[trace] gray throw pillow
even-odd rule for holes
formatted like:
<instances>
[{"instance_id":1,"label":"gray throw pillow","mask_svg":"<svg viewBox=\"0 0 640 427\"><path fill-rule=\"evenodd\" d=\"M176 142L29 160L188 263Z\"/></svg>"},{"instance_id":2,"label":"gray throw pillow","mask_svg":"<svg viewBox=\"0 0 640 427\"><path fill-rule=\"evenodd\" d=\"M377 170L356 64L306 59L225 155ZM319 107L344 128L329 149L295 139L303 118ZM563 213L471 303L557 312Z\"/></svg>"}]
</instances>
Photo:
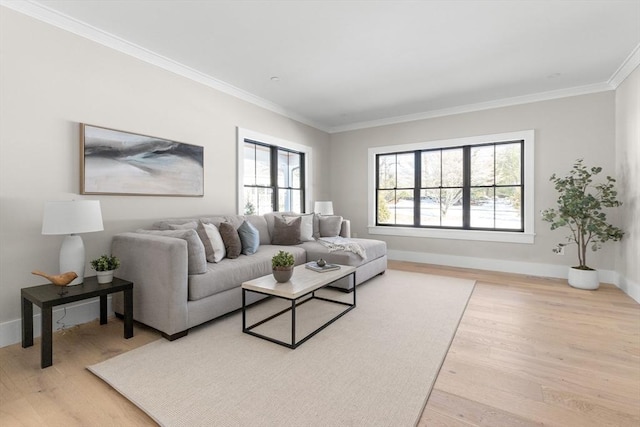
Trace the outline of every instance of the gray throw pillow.
<instances>
[{"instance_id":1,"label":"gray throw pillow","mask_svg":"<svg viewBox=\"0 0 640 427\"><path fill-rule=\"evenodd\" d=\"M257 228L247 221L245 220L242 224L237 231L240 238L242 248L241 252L245 255L250 255L255 254L258 250L260 242L260 234Z\"/></svg>"},{"instance_id":2,"label":"gray throw pillow","mask_svg":"<svg viewBox=\"0 0 640 427\"><path fill-rule=\"evenodd\" d=\"M335 237L339 236L343 219L341 216L319 216L319 231L320 237Z\"/></svg>"},{"instance_id":3,"label":"gray throw pillow","mask_svg":"<svg viewBox=\"0 0 640 427\"><path fill-rule=\"evenodd\" d=\"M218 229L224 243L226 252L226 257L231 259L238 258L240 254L242 249L242 244L238 232L232 224L224 222L219 225Z\"/></svg>"},{"instance_id":4,"label":"gray throw pillow","mask_svg":"<svg viewBox=\"0 0 640 427\"><path fill-rule=\"evenodd\" d=\"M187 241L188 259L188 274L203 274L207 272L207 263L204 246L197 233L196 230L190 229L184 230L136 230L139 233L159 235L183 239Z\"/></svg>"},{"instance_id":5,"label":"gray throw pillow","mask_svg":"<svg viewBox=\"0 0 640 427\"><path fill-rule=\"evenodd\" d=\"M274 220L274 228L271 243L277 245L296 245L301 243L300 236L301 218L299 217L289 222L275 215Z\"/></svg>"},{"instance_id":6,"label":"gray throw pillow","mask_svg":"<svg viewBox=\"0 0 640 427\"><path fill-rule=\"evenodd\" d=\"M288 223L297 218L301 218L300 235L300 242L310 241L314 240L313 234L313 230L314 214L301 214L299 215L282 215L282 218Z\"/></svg>"},{"instance_id":7,"label":"gray throw pillow","mask_svg":"<svg viewBox=\"0 0 640 427\"><path fill-rule=\"evenodd\" d=\"M214 252L212 244L208 236L204 227L203 223L200 221L197 226L196 231L203 244L205 251L206 258L208 262L213 262L213 256Z\"/></svg>"}]
</instances>

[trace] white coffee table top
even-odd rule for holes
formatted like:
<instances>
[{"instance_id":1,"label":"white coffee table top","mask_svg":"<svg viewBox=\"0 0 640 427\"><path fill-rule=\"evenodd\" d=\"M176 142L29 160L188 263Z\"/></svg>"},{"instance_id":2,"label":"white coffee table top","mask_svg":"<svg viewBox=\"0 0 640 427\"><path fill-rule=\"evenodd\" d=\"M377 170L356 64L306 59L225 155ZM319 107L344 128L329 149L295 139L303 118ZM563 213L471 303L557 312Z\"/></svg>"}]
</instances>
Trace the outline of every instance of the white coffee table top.
<instances>
[{"instance_id":1,"label":"white coffee table top","mask_svg":"<svg viewBox=\"0 0 640 427\"><path fill-rule=\"evenodd\" d=\"M340 265L340 269L324 272L317 272L306 268L304 264L295 267L292 278L288 282L282 283L277 282L271 274L242 283L242 288L247 290L254 291L289 299L295 299L335 281L352 273L356 268L352 266Z\"/></svg>"}]
</instances>

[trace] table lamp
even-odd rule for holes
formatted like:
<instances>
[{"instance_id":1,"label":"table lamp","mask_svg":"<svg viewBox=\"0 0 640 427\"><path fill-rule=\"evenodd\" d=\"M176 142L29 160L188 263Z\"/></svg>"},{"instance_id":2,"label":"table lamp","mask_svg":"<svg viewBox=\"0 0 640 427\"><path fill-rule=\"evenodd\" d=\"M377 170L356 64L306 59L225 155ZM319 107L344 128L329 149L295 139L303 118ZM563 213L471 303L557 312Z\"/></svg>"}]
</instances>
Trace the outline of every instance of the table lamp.
<instances>
[{"instance_id":1,"label":"table lamp","mask_svg":"<svg viewBox=\"0 0 640 427\"><path fill-rule=\"evenodd\" d=\"M82 239L77 233L95 232L104 230L103 225L100 204L99 200L78 200L74 201L50 201L45 203L42 228L42 235L66 235L61 246L59 259L60 273L73 271L79 276L67 286L82 284L85 270L85 251Z\"/></svg>"},{"instance_id":2,"label":"table lamp","mask_svg":"<svg viewBox=\"0 0 640 427\"><path fill-rule=\"evenodd\" d=\"M332 201L316 201L314 207L314 212L321 215L333 215L333 206Z\"/></svg>"}]
</instances>

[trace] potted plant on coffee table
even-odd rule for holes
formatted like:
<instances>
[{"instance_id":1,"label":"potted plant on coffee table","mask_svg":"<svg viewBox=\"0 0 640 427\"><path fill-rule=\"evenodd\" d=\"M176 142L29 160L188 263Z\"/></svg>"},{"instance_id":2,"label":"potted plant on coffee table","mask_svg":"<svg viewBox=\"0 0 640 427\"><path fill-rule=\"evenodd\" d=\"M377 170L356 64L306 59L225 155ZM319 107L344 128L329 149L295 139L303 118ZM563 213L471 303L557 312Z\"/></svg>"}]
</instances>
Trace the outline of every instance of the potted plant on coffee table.
<instances>
[{"instance_id":1,"label":"potted plant on coffee table","mask_svg":"<svg viewBox=\"0 0 640 427\"><path fill-rule=\"evenodd\" d=\"M110 256L105 254L96 259L90 261L91 266L97 273L97 277L98 283L104 284L107 283L111 283L113 279L113 271L120 267L120 260L115 256Z\"/></svg>"},{"instance_id":2,"label":"potted plant on coffee table","mask_svg":"<svg viewBox=\"0 0 640 427\"><path fill-rule=\"evenodd\" d=\"M279 251L276 255L272 257L272 267L273 275L277 282L282 283L289 281L293 274L295 260L292 254L288 252L284 251Z\"/></svg>"},{"instance_id":3,"label":"potted plant on coffee table","mask_svg":"<svg viewBox=\"0 0 640 427\"><path fill-rule=\"evenodd\" d=\"M568 281L571 286L582 289L597 289L599 285L598 271L587 266L586 260L587 248L596 251L607 241L619 241L623 236L624 232L619 228L607 222L605 209L619 206L623 203L616 199L617 193L614 186L615 180L608 175L605 182L597 184L593 182L595 176L602 172L602 167L593 167L589 168L583 164L583 159L578 159L567 176L559 177L554 174L550 178L559 194L557 201L557 208L551 208L542 211L542 220L551 223L551 230L566 226L570 231L566 241L577 244L579 265L569 268Z\"/></svg>"}]
</instances>

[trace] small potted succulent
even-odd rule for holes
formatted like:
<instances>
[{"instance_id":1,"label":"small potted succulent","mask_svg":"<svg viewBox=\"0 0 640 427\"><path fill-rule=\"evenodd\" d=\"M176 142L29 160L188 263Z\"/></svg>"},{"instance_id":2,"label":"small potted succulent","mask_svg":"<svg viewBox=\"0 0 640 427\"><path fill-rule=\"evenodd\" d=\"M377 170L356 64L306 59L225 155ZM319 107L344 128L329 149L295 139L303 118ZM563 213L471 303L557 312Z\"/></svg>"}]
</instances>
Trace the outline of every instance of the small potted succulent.
<instances>
[{"instance_id":1,"label":"small potted succulent","mask_svg":"<svg viewBox=\"0 0 640 427\"><path fill-rule=\"evenodd\" d=\"M279 251L276 255L272 257L272 263L273 275L277 282L282 283L289 281L293 274L294 265L295 261L294 257L291 253L283 251Z\"/></svg>"},{"instance_id":2,"label":"small potted succulent","mask_svg":"<svg viewBox=\"0 0 640 427\"><path fill-rule=\"evenodd\" d=\"M105 254L96 259L90 261L92 269L96 270L98 283L104 284L105 283L111 283L113 279L113 271L120 267L120 260L115 256L110 256Z\"/></svg>"}]
</instances>

